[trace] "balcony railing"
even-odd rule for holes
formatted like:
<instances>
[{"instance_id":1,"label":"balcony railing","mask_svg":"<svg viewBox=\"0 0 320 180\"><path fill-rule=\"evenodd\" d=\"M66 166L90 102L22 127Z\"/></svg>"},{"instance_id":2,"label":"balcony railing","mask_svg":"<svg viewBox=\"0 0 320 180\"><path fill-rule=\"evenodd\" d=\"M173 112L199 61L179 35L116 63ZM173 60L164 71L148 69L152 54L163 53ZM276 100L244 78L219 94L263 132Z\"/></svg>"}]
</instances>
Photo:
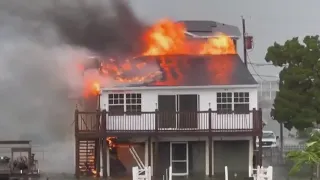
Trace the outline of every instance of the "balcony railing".
<instances>
[{"instance_id":1,"label":"balcony railing","mask_svg":"<svg viewBox=\"0 0 320 180\"><path fill-rule=\"evenodd\" d=\"M112 133L145 132L157 132L161 133L166 132L255 132L261 130L262 125L261 110L254 109L245 114L238 114L234 112L231 112L227 114L222 114L216 111L208 110L209 111L187 112L161 112L157 111L151 112L143 112L134 115L125 112L124 115L119 115L115 116L104 110L95 112L80 112L76 110L75 119L76 122L75 131L80 133L83 132L108 132Z\"/></svg>"}]
</instances>

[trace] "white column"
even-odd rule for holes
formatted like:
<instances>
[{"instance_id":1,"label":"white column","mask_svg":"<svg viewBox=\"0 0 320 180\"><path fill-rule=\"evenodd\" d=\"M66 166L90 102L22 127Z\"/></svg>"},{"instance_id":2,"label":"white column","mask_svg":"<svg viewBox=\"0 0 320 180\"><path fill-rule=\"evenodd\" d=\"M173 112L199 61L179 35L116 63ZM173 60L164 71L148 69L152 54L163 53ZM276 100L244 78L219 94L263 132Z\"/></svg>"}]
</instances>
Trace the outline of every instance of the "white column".
<instances>
[{"instance_id":1,"label":"white column","mask_svg":"<svg viewBox=\"0 0 320 180\"><path fill-rule=\"evenodd\" d=\"M153 153L153 142L151 139L151 174L153 177L153 165L154 159L153 156L154 158Z\"/></svg>"},{"instance_id":2,"label":"white column","mask_svg":"<svg viewBox=\"0 0 320 180\"><path fill-rule=\"evenodd\" d=\"M252 137L249 141L249 164L248 162L249 168L249 177L253 176L252 175L252 172L250 172L250 169L254 168L253 167L253 141Z\"/></svg>"},{"instance_id":3,"label":"white column","mask_svg":"<svg viewBox=\"0 0 320 180\"><path fill-rule=\"evenodd\" d=\"M107 161L107 176L110 177L110 150L108 145L107 147L107 151L106 155Z\"/></svg>"},{"instance_id":4,"label":"white column","mask_svg":"<svg viewBox=\"0 0 320 180\"><path fill-rule=\"evenodd\" d=\"M104 168L103 163L103 158L102 153L103 155L103 150L101 142L100 141L101 146L100 147L100 152L99 150L100 154L100 177L103 177L103 166Z\"/></svg>"},{"instance_id":5,"label":"white column","mask_svg":"<svg viewBox=\"0 0 320 180\"><path fill-rule=\"evenodd\" d=\"M209 159L208 161L209 157L209 143L208 138L205 143L205 160L206 174L208 177L209 173Z\"/></svg>"},{"instance_id":6,"label":"white column","mask_svg":"<svg viewBox=\"0 0 320 180\"><path fill-rule=\"evenodd\" d=\"M215 161L214 154L214 141L213 139L212 146L212 153L211 151L212 155L212 172L213 176L215 171L214 170L214 159Z\"/></svg>"}]
</instances>

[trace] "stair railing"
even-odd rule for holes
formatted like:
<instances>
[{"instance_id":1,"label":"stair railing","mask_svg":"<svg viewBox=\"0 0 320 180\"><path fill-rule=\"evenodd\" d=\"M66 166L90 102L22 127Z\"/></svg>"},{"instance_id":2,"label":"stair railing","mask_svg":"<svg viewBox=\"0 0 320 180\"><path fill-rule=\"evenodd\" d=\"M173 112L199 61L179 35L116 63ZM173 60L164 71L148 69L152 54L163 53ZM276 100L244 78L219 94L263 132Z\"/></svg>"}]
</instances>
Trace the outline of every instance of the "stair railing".
<instances>
[{"instance_id":1,"label":"stair railing","mask_svg":"<svg viewBox=\"0 0 320 180\"><path fill-rule=\"evenodd\" d=\"M137 164L140 169L145 169L145 165L144 164L137 153L134 147L133 146L129 146L129 150L131 154L135 160Z\"/></svg>"}]
</instances>

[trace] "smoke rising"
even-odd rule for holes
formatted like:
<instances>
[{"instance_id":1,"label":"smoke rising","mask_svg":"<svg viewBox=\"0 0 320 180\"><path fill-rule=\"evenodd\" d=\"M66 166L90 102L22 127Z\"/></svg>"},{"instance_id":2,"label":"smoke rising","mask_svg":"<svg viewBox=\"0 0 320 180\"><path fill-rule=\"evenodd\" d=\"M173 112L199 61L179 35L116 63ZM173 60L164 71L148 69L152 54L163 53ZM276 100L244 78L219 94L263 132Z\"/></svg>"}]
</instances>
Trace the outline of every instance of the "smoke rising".
<instances>
[{"instance_id":1,"label":"smoke rising","mask_svg":"<svg viewBox=\"0 0 320 180\"><path fill-rule=\"evenodd\" d=\"M109 4L103 3L93 3L89 1L78 1L78 8L71 6L64 6L56 5L53 10L49 10L47 14L50 19L56 26L58 30L66 41L74 45L84 46L94 51L106 53L134 53L141 52L142 43L138 38L142 35L144 27L142 22L136 18L130 8L121 0L110 1L109 7L113 8L107 8Z\"/></svg>"},{"instance_id":2,"label":"smoke rising","mask_svg":"<svg viewBox=\"0 0 320 180\"><path fill-rule=\"evenodd\" d=\"M133 53L140 51L142 47L138 38L142 32L143 24L135 16L127 5L121 0L106 1L92 0L88 1L82 0L12 0L0 2L0 111L1 118L0 135L2 140L32 139L36 143L46 146L45 160L40 168L48 169L52 172L74 172L73 162L74 148L72 120L75 103L67 97L70 89L80 89L82 77L72 66L75 61L84 59L93 53L104 54Z\"/></svg>"}]
</instances>

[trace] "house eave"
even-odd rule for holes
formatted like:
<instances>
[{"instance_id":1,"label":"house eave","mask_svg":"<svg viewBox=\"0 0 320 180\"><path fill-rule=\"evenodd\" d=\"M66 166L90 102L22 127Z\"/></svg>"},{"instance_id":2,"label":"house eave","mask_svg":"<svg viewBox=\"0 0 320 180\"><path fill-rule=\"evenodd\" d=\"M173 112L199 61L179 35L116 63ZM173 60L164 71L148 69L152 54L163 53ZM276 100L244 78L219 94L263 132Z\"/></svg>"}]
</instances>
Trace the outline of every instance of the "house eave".
<instances>
[{"instance_id":1,"label":"house eave","mask_svg":"<svg viewBox=\"0 0 320 180\"><path fill-rule=\"evenodd\" d=\"M202 39L210 38L219 37L219 35L216 35L212 34L214 35L204 36L205 35L200 36L190 32L187 31L184 33L194 38L201 38L199 39L204 38ZM229 35L227 36L233 39L237 40L241 37L237 36Z\"/></svg>"},{"instance_id":2,"label":"house eave","mask_svg":"<svg viewBox=\"0 0 320 180\"><path fill-rule=\"evenodd\" d=\"M106 88L102 88L102 91L119 91L124 90L122 91L128 90L132 91L133 90L159 90L178 89L232 89L251 88L258 88L259 86L259 84L252 84L248 85L218 85L200 86L146 86L128 87L120 87Z\"/></svg>"}]
</instances>

